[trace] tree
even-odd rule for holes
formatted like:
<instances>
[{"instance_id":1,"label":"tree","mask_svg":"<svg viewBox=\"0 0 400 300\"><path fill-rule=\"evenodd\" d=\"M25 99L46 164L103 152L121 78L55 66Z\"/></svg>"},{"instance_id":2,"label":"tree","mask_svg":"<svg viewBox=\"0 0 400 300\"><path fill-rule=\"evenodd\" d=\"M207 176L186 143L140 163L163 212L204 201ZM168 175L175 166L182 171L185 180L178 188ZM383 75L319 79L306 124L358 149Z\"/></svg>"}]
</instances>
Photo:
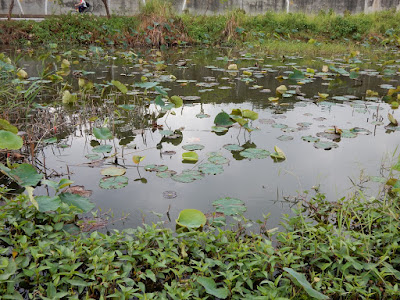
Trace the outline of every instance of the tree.
<instances>
[{"instance_id":1,"label":"tree","mask_svg":"<svg viewBox=\"0 0 400 300\"><path fill-rule=\"evenodd\" d=\"M108 2L107 0L102 0L102 1L104 5L106 10L107 18L110 19L110 13L109 9ZM15 0L11 0L13 1Z\"/></svg>"},{"instance_id":2,"label":"tree","mask_svg":"<svg viewBox=\"0 0 400 300\"><path fill-rule=\"evenodd\" d=\"M11 2L9 8L7 19L9 20L11 19L12 11L13 11L14 5L15 0L11 0Z\"/></svg>"}]
</instances>

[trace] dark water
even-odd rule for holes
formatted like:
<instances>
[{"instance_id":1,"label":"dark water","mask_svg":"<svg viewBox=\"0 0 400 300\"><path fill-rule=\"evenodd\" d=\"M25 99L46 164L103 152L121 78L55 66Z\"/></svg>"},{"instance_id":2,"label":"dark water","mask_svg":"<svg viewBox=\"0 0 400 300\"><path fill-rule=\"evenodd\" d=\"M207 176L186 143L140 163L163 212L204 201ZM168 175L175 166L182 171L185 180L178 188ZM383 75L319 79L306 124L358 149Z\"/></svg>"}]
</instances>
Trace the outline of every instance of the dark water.
<instances>
[{"instance_id":1,"label":"dark water","mask_svg":"<svg viewBox=\"0 0 400 300\"><path fill-rule=\"evenodd\" d=\"M365 179L367 175L379 176L382 160L394 153L400 141L398 128L388 128L388 111L398 118L400 115L380 98L388 92L388 84L397 87L399 79L397 72L382 77L386 69L399 69L397 61L382 67L383 61L358 58L351 61L318 58L307 60L297 57L273 57L245 55L227 50L215 51L200 49L190 49L177 53L163 54L162 60L169 65L164 72L156 72L153 64L123 61L115 54L116 59L94 58L72 66L72 71L81 70L96 72L85 77L96 82L117 80L127 85L131 92L129 96L109 95L104 101L94 97L83 107L66 107L61 110L54 108L54 113L64 114L67 119L79 119L81 124L72 128L59 143L69 146L64 149L57 144L47 146L37 157L46 163L46 167L60 173L70 172L69 176L75 183L93 191L91 198L102 211L112 210L117 219L123 213L131 214L124 221L116 224L118 228L141 225L143 217L147 221L158 220L151 212L163 213L162 220L168 220L165 214L169 209L173 224L180 210L187 208L197 208L205 213L214 211L212 202L223 197L233 197L243 200L247 208L246 217L255 220L270 212L270 226L276 227L283 213L290 213L292 204L286 197L295 196L316 187L334 201L355 191L353 184ZM199 101L185 101L184 107L171 109L176 115L167 114L155 121L156 125L162 125L164 130L182 130L182 140L164 140L158 130L142 124L141 112L125 111L114 107L114 102L133 103L138 96L154 100L155 94L150 91L145 96L142 89L135 89L132 85L140 80L141 76L147 76L149 81L158 80L168 91L168 95L199 96ZM116 157L105 160L102 166L90 166L86 155L91 153L94 138L91 128L103 125L113 130L115 139L100 142L112 145L117 153L118 163L127 168L128 185L121 189L106 190L99 187L101 169L112 165ZM146 172L142 167L149 164L162 164L179 173L185 169L197 169L198 164L206 162L210 152L218 152L229 160L222 174L206 176L191 183L182 183L157 177L155 172ZM278 80L278 76L288 76L295 66L304 71L313 67L318 74L324 65L334 65L348 70L360 66L359 77L354 80L331 71L331 75L315 75L313 81L300 86L300 91L306 95L282 98L277 104L267 99L275 96L275 89L284 83L294 94L298 83L286 79ZM260 117L250 123L256 130L249 132L235 125L223 136L211 131L215 116L222 111L229 113L236 108L254 110ZM303 136L313 136L335 126L340 129L363 128L370 134L358 134L353 138L342 137L337 143L338 147L330 150L318 149L311 143L302 140ZM275 145L284 151L287 160L276 162L270 158L249 160L222 147L227 144L261 148L273 152ZM199 160L197 164L182 163L182 146L195 143L206 146L198 152ZM25 68L31 76L43 65L36 59L24 59ZM379 188L379 183L367 182L365 193L374 194ZM133 154L145 156L138 169L132 161ZM162 195L166 191L174 191L178 197L169 200ZM226 71L230 63L238 63L239 72ZM160 109L151 104L146 111L149 117ZM379 97L366 97L366 90L378 91ZM69 76L74 90L78 90L76 76ZM318 92L330 94L326 100L318 99ZM188 60L183 68L175 65L181 59ZM87 116L98 116L98 120L91 123L87 121ZM243 69L253 72L251 76L241 76ZM148 62L157 60L157 55L145 57ZM196 118L196 114L209 114L209 118ZM289 136L288 141L277 139L282 135ZM176 151L175 155L165 155L164 151ZM311 123L306 127L297 124L304 122ZM171 73L177 79L169 81Z\"/></svg>"}]
</instances>

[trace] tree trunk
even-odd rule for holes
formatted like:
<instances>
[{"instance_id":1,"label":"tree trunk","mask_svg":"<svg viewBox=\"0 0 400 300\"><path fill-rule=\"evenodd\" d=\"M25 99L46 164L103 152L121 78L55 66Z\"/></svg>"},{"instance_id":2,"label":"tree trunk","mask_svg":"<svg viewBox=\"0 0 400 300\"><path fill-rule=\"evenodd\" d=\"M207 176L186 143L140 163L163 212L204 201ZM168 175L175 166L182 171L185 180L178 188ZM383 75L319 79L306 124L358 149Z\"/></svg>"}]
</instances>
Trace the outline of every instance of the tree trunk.
<instances>
[{"instance_id":1,"label":"tree trunk","mask_svg":"<svg viewBox=\"0 0 400 300\"><path fill-rule=\"evenodd\" d=\"M110 13L107 0L102 0L102 1L104 5L106 10L107 18L110 19ZM13 1L15 0L11 0Z\"/></svg>"},{"instance_id":2,"label":"tree trunk","mask_svg":"<svg viewBox=\"0 0 400 300\"><path fill-rule=\"evenodd\" d=\"M11 18L12 13L14 6L14 4L15 0L11 0L10 7L9 5L8 17L7 17L9 21Z\"/></svg>"}]
</instances>

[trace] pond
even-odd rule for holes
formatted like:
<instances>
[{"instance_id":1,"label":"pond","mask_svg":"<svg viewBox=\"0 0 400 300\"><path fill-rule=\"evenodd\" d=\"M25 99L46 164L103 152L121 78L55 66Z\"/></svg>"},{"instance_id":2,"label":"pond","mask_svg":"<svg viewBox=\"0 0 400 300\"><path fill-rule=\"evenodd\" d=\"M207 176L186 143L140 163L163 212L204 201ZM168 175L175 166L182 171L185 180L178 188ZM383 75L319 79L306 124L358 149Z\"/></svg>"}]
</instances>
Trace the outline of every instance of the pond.
<instances>
[{"instance_id":1,"label":"pond","mask_svg":"<svg viewBox=\"0 0 400 300\"><path fill-rule=\"evenodd\" d=\"M399 63L395 53L377 53L368 58L355 53L345 54L340 57L305 59L297 56L277 57L223 49L182 48L173 51L109 50L95 47L79 50L59 50L54 46L40 54L23 55L19 62L29 75L26 84L45 79L42 83L51 88L42 91L28 116L40 133L42 145L35 158L38 167L53 181L65 176L92 192L91 199L103 212L112 211L116 219L125 216L113 226L118 228L133 227L159 218L150 212L161 213L160 219L168 222L167 211L173 226L181 209L194 208L206 213L215 212L214 200L230 197L242 200L246 209L245 216L253 220L270 213L268 226L277 226L283 213L289 213L297 200L307 196L303 191L316 189L326 194L331 202L351 193L356 188L372 194L380 188L382 160L395 152L399 143L400 127L389 120L388 114L399 117L396 107L399 81ZM42 186L37 193L45 194L49 191Z\"/></svg>"}]
</instances>

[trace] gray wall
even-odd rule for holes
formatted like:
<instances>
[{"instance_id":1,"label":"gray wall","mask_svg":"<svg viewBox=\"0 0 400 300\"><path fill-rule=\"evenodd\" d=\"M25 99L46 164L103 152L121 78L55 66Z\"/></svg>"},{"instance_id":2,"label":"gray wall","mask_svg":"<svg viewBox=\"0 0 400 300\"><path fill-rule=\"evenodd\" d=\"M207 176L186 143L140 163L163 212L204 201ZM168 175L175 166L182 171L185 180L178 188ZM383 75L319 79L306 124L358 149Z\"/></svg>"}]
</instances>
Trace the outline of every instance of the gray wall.
<instances>
[{"instance_id":1,"label":"gray wall","mask_svg":"<svg viewBox=\"0 0 400 300\"><path fill-rule=\"evenodd\" d=\"M338 13L343 13L346 11L353 13L365 12L366 13L393 8L400 9L400 0L172 0L175 9L178 13L185 11L194 14L218 14L227 11L239 8L250 14L259 14L268 11L304 12L309 13L332 9L334 11ZM74 4L78 1L70 0L64 0L62 5L58 4L58 0L15 0L15 4L13 13L20 15L40 15L63 14L74 10ZM133 15L139 13L139 6L147 0L108 0L110 8L113 14L124 15ZM93 4L94 13L100 15L105 15L105 10L101 0L88 0L89 4ZM0 0L0 14L7 14L9 5L12 0Z\"/></svg>"}]
</instances>

